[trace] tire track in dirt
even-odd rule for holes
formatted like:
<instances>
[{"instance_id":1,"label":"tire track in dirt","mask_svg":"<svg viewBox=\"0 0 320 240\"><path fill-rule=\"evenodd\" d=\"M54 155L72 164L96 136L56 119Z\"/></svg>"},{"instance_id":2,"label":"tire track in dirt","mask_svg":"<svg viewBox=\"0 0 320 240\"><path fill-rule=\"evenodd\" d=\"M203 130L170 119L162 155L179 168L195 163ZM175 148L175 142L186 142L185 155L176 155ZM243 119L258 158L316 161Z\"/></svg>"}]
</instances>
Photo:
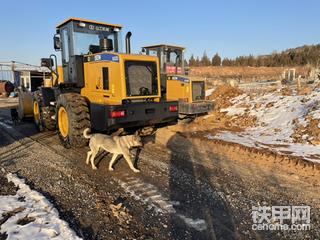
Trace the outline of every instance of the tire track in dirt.
<instances>
[{"instance_id":1,"label":"tire track in dirt","mask_svg":"<svg viewBox=\"0 0 320 240\"><path fill-rule=\"evenodd\" d=\"M186 216L182 214L178 214L175 209L175 206L179 206L181 202L175 201L170 201L168 197L163 196L157 187L149 183L146 183L139 179L137 179L127 175L124 175L124 181L118 179L116 180L124 190L132 196L135 200L140 201L151 207L157 212L165 213L169 214L173 214L175 215L185 222L185 224L194 229L198 231L202 231L207 229L207 223L202 219L193 219Z\"/></svg>"}]
</instances>

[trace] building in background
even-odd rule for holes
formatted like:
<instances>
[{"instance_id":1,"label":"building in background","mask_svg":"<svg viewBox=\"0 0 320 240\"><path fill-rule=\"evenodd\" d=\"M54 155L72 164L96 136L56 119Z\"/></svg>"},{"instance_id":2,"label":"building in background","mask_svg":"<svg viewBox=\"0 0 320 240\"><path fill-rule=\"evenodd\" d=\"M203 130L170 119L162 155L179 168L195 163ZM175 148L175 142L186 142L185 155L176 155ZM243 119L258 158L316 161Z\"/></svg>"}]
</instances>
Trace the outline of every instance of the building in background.
<instances>
[{"instance_id":1,"label":"building in background","mask_svg":"<svg viewBox=\"0 0 320 240\"><path fill-rule=\"evenodd\" d=\"M8 81L12 82L15 86L16 87L21 86L29 90L31 90L32 86L31 84L32 80L37 79L41 79L43 80L45 76L49 71L47 68L18 62L11 61L13 62L0 62L0 81Z\"/></svg>"}]
</instances>

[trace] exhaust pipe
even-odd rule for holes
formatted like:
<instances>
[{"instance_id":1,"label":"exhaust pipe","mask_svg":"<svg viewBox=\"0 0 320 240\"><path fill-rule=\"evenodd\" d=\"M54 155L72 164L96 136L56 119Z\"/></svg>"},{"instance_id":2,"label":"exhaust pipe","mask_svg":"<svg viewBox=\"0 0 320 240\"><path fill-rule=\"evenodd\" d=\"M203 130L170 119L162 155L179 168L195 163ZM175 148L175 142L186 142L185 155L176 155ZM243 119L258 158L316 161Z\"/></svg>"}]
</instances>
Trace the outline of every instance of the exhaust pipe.
<instances>
[{"instance_id":1,"label":"exhaust pipe","mask_svg":"<svg viewBox=\"0 0 320 240\"><path fill-rule=\"evenodd\" d=\"M126 45L126 53L129 54L131 53L131 46L130 39L132 35L133 34L129 31L126 35L125 39Z\"/></svg>"}]
</instances>

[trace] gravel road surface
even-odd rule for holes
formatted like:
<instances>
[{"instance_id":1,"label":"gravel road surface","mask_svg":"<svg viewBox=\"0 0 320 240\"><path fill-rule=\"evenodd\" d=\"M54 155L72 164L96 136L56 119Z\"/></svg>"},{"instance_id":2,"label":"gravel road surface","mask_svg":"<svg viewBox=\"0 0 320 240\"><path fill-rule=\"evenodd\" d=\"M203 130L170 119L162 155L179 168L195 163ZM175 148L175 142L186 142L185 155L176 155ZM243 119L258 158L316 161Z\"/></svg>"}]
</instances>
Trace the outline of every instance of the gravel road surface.
<instances>
[{"instance_id":1,"label":"gravel road surface","mask_svg":"<svg viewBox=\"0 0 320 240\"><path fill-rule=\"evenodd\" d=\"M146 143L136 160L141 173L133 173L121 158L112 173L106 169L111 156L102 152L98 158L98 170L94 171L85 162L87 148L79 149L66 149L61 146L55 132L36 133L31 122L21 123L17 126L12 126L6 110L0 110L0 167L9 172L16 173L21 177L34 189L45 195L58 210L62 219L66 220L77 234L84 239L317 239L320 235L320 205L319 194L320 184L318 171L307 172L268 161L256 154L247 153L236 148L226 147L217 142L210 143L178 133L172 135L164 145L145 138ZM299 206L306 205L311 207L311 229L304 231L262 231L252 230L252 206ZM0 193L11 189L3 182L4 173L0 172Z\"/></svg>"}]
</instances>

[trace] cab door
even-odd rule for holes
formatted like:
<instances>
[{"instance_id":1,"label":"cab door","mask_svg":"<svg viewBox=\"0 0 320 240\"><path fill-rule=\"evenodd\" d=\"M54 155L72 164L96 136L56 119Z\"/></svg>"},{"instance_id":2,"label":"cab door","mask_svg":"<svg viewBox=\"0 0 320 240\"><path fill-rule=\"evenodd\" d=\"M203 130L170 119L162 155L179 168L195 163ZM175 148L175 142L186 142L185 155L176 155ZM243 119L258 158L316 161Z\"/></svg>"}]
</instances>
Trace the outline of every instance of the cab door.
<instances>
[{"instance_id":1,"label":"cab door","mask_svg":"<svg viewBox=\"0 0 320 240\"><path fill-rule=\"evenodd\" d=\"M70 46L70 37L68 31L68 27L66 26L61 29L62 51L62 66L63 70L64 82L70 82L69 79L69 70L70 52L69 53Z\"/></svg>"}]
</instances>

